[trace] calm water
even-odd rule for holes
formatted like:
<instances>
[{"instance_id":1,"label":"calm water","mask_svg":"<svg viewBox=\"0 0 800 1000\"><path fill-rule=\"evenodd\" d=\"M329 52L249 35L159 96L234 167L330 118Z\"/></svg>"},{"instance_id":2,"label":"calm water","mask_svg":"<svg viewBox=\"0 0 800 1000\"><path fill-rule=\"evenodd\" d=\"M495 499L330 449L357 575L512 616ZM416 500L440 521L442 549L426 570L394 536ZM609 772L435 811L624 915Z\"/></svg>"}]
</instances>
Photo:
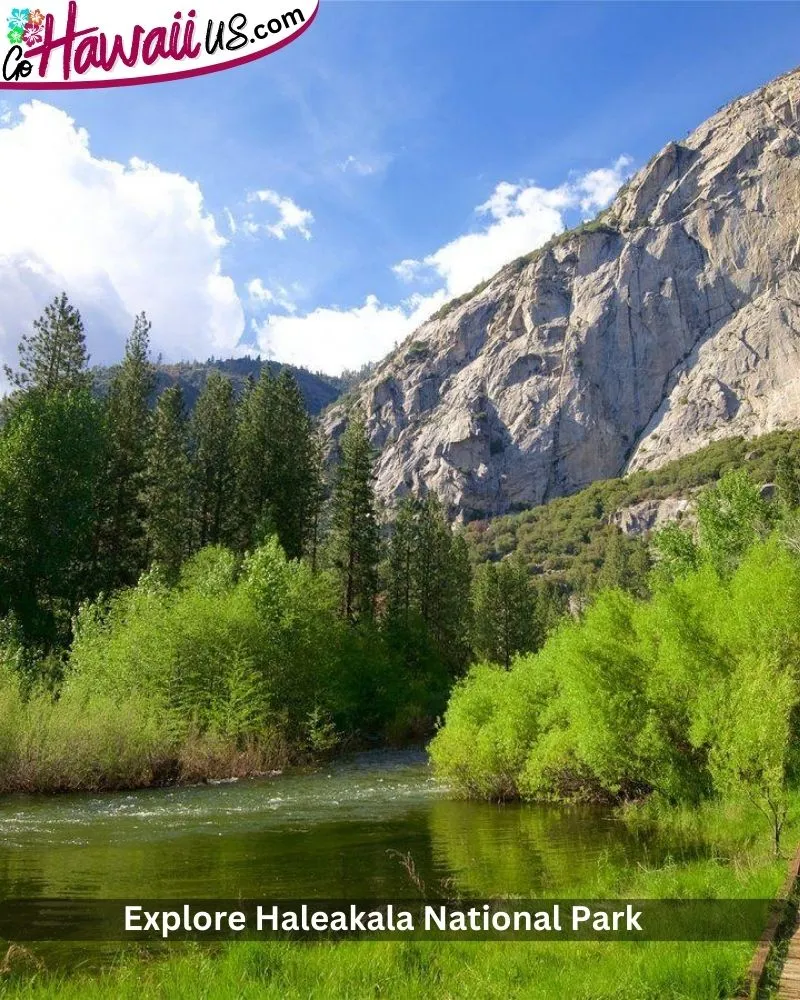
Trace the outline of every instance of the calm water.
<instances>
[{"instance_id":1,"label":"calm water","mask_svg":"<svg viewBox=\"0 0 800 1000\"><path fill-rule=\"evenodd\" d=\"M663 844L643 835L635 836L606 810L594 809L501 806L453 801L431 775L423 754L362 754L315 772L220 785L109 795L54 798L11 798L0 801L0 898L64 897L135 898L400 898L417 894L394 852L411 855L432 896L447 884L464 897L584 893L601 866L621 867L640 863L657 864L668 854L697 853L698 845Z\"/></svg>"}]
</instances>

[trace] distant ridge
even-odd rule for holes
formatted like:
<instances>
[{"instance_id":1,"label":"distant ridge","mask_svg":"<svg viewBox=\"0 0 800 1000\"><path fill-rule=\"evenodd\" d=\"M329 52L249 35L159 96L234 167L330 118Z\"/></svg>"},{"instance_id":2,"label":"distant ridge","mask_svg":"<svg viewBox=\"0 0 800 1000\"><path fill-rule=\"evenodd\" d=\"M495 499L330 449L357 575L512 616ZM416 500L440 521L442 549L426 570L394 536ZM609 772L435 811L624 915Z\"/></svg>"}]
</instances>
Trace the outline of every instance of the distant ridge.
<instances>
[{"instance_id":1,"label":"distant ridge","mask_svg":"<svg viewBox=\"0 0 800 1000\"><path fill-rule=\"evenodd\" d=\"M340 397L345 387L344 380L300 368L249 357L224 360L211 359L202 363L196 361L157 365L157 395L172 386L179 385L183 392L187 408L192 410L203 387L212 371L218 371L230 378L238 396L249 378L257 379L266 364L276 378L285 367L295 376L306 403L309 413L316 416ZM105 393L115 370L114 366L94 368L95 382L98 392Z\"/></svg>"}]
</instances>

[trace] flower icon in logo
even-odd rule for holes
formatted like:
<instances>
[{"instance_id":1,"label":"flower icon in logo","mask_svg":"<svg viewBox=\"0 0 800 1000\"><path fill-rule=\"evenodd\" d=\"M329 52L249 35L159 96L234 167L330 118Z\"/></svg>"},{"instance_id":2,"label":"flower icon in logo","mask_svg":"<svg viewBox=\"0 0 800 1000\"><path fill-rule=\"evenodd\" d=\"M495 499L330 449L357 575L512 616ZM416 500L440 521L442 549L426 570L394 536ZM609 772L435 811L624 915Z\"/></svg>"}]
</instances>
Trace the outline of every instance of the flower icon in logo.
<instances>
[{"instance_id":1,"label":"flower icon in logo","mask_svg":"<svg viewBox=\"0 0 800 1000\"><path fill-rule=\"evenodd\" d=\"M29 12L29 24L39 27L45 23L46 16L40 9L36 9Z\"/></svg>"},{"instance_id":2,"label":"flower icon in logo","mask_svg":"<svg viewBox=\"0 0 800 1000\"><path fill-rule=\"evenodd\" d=\"M8 23L9 33L19 31L22 35L30 19L30 10L26 8L13 8L8 19Z\"/></svg>"},{"instance_id":3,"label":"flower icon in logo","mask_svg":"<svg viewBox=\"0 0 800 1000\"><path fill-rule=\"evenodd\" d=\"M24 35L23 29L16 27L9 29L7 36L9 42L13 45L17 45L22 43Z\"/></svg>"},{"instance_id":4,"label":"flower icon in logo","mask_svg":"<svg viewBox=\"0 0 800 1000\"><path fill-rule=\"evenodd\" d=\"M33 46L39 44L43 41L43 34L41 26L29 22L26 26L24 33L24 41L27 46Z\"/></svg>"}]
</instances>

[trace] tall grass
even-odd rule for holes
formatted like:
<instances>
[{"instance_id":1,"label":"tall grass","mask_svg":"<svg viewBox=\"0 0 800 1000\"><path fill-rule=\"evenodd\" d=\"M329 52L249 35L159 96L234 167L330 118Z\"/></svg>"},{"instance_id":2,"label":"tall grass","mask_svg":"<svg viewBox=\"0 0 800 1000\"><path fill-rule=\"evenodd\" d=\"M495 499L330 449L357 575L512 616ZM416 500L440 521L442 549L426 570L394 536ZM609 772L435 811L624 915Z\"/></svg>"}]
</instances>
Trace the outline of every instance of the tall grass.
<instances>
[{"instance_id":1,"label":"tall grass","mask_svg":"<svg viewBox=\"0 0 800 1000\"><path fill-rule=\"evenodd\" d=\"M513 943L350 942L334 945L266 943L232 945L224 949L186 948L165 963L126 959L115 968L95 978L85 975L54 980L43 974L27 980L9 978L0 981L0 997L4 1000L143 1000L324 1000L364 1000L370 996L403 1000L505 1000L510 997L531 1000L717 1000L734 995L753 947L745 943Z\"/></svg>"},{"instance_id":2,"label":"tall grass","mask_svg":"<svg viewBox=\"0 0 800 1000\"><path fill-rule=\"evenodd\" d=\"M330 751L345 736L362 733L403 734L432 717L430 694L419 681L414 685L375 627L351 628L339 619L335 581L326 573L313 573L306 564L289 561L273 538L243 560L223 548L206 548L187 562L174 586L161 579L157 570L144 576L137 587L83 607L75 620L75 637L66 664L59 664L50 684L40 669L28 670L20 662L28 653L9 640L0 647L0 793L16 790L42 792L133 788L166 782L254 774L283 765L291 748L295 757Z\"/></svg>"},{"instance_id":3,"label":"tall grass","mask_svg":"<svg viewBox=\"0 0 800 1000\"><path fill-rule=\"evenodd\" d=\"M24 699L14 676L0 674L0 793L91 791L146 787L155 784L254 774L283 766L288 753L280 732L266 729L258 737L243 744L215 730L198 732L175 725L175 720L155 706L152 699L133 693L118 700L105 693L81 697L69 691L57 699L42 691Z\"/></svg>"}]
</instances>

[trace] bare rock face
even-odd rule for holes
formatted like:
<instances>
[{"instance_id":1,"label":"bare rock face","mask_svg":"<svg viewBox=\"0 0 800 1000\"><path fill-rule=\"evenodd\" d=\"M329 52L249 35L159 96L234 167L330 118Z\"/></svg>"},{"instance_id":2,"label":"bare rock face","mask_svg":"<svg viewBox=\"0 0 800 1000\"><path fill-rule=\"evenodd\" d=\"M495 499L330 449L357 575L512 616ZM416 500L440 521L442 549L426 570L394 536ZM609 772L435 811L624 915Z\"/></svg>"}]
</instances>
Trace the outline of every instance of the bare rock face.
<instances>
[{"instance_id":1,"label":"bare rock face","mask_svg":"<svg viewBox=\"0 0 800 1000\"><path fill-rule=\"evenodd\" d=\"M610 516L609 521L628 536L643 537L671 523L682 523L694 526L695 520L692 498L685 496L677 496L663 499L645 500L622 508Z\"/></svg>"},{"instance_id":2,"label":"bare rock face","mask_svg":"<svg viewBox=\"0 0 800 1000\"><path fill-rule=\"evenodd\" d=\"M357 395L379 452L377 491L390 502L410 490L436 490L455 514L469 519L528 507L626 471L659 466L725 436L760 434L785 425L800 423L800 73L795 71L723 109L681 143L670 143L628 185L601 219L504 268L478 295L426 323L361 386ZM334 441L346 425L346 409L338 405L326 416L326 426Z\"/></svg>"}]
</instances>

